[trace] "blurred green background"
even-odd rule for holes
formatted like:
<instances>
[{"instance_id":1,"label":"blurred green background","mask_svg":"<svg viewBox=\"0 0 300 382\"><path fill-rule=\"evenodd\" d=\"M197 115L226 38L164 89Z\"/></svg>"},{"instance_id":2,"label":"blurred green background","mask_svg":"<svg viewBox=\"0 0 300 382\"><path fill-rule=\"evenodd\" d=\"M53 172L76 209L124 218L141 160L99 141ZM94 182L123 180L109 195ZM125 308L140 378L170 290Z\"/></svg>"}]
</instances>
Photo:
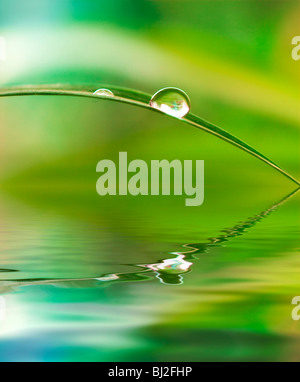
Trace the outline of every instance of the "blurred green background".
<instances>
[{"instance_id":1,"label":"blurred green background","mask_svg":"<svg viewBox=\"0 0 300 382\"><path fill-rule=\"evenodd\" d=\"M8 302L7 320L0 324L0 360L175 360L298 360L299 325L290 318L290 301L300 290L297 251L299 247L299 197L294 196L264 219L264 212L295 189L295 184L264 164L224 142L169 117L133 106L102 100L52 96L0 98L0 175L2 212L0 252L0 288ZM192 102L192 112L216 124L245 141L299 179L300 79L299 63L291 59L292 37L299 34L300 1L176 1L117 0L103 1L34 1L0 0L0 35L6 38L6 60L0 62L0 87L57 83L66 84L92 84L98 87L120 86L152 93L165 86L176 86L186 91ZM199 207L184 207L184 197L100 197L96 192L96 164L100 159L116 159L120 151L127 151L130 159L205 159L205 203ZM164 285L153 275L141 280L138 266L153 264L185 251L182 246L188 243L198 243L199 250L193 266L181 285ZM36 284L37 279L94 279L104 275L125 273L116 284L105 287L66 282L65 289ZM245 223L245 229L232 229L238 233L219 245L210 245L223 231ZM253 225L247 221L262 213L262 218Z\"/></svg>"},{"instance_id":2,"label":"blurred green background","mask_svg":"<svg viewBox=\"0 0 300 382\"><path fill-rule=\"evenodd\" d=\"M1 63L0 84L84 83L117 85L152 93L165 86L176 86L186 91L192 100L192 112L220 126L239 137L272 159L295 176L299 176L299 83L300 79L298 62L291 60L291 38L298 34L299 1L293 1L173 1L48 1L41 4L35 1L20 2L14 1L0 1L0 32L7 40L7 60ZM105 134L105 140L114 141L117 123L123 131L147 131L159 128L159 124L165 124L164 131L173 130L174 122L161 119L151 121L146 111L104 103L100 105L91 101L58 99L13 99L1 100L1 135L5 136L4 174L21 170L20 165L30 167L61 158L63 164L65 157L71 155L86 157L86 153L96 141ZM214 151L208 162L215 168L221 166L227 157L226 166L230 167L231 148L215 148L219 143L199 133L199 147L185 147L186 151L198 150L204 160L206 152ZM183 127L178 136L187 137L191 129ZM253 170L252 162L248 170L257 178L260 172ZM248 158L243 154L238 159L247 163ZM274 173L270 172L267 183L271 182ZM150 143L146 147L153 153ZM176 137L175 141L180 142L181 137Z\"/></svg>"}]
</instances>

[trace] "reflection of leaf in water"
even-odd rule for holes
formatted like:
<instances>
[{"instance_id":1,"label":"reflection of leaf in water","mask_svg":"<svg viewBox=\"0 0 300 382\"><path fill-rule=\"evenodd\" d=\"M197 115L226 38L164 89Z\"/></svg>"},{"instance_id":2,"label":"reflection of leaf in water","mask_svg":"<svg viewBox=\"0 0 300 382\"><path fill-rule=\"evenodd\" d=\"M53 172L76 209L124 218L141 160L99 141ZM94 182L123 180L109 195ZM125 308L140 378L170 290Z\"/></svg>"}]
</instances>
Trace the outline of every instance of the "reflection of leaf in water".
<instances>
[{"instance_id":1,"label":"reflection of leaf in water","mask_svg":"<svg viewBox=\"0 0 300 382\"><path fill-rule=\"evenodd\" d=\"M11 272L16 272L19 270L9 269L0 269L0 272L6 272L4 273Z\"/></svg>"},{"instance_id":2,"label":"reflection of leaf in water","mask_svg":"<svg viewBox=\"0 0 300 382\"><path fill-rule=\"evenodd\" d=\"M16 287L47 284L64 287L98 287L101 285L106 285L117 282L135 282L148 281L152 280L156 277L163 283L176 285L183 283L183 274L188 273L193 264L190 260L197 260L196 255L207 253L211 247L222 246L222 243L229 241L234 237L241 236L276 209L295 194L299 191L297 189L266 210L237 224L232 228L223 230L224 234L208 239L209 243L185 244L183 247L192 249L186 252L171 252L175 257L160 260L156 263L150 264L128 264L131 266L142 268L142 270L135 272L131 272L111 274L103 274L96 278L62 279L26 279L6 280L0 281L0 290L2 293L7 292ZM2 272L8 272L14 270L9 270L1 269Z\"/></svg>"},{"instance_id":3,"label":"reflection of leaf in water","mask_svg":"<svg viewBox=\"0 0 300 382\"><path fill-rule=\"evenodd\" d=\"M184 253L187 259L197 259L196 254L200 254L207 253L210 247L220 246L224 242L228 241L232 238L237 236L241 236L260 221L266 217L286 201L299 191L299 188L286 196L278 202L262 212L261 213L249 218L243 222L241 222L229 229L225 229L220 232L224 232L224 234L219 236L208 239L210 243L185 244L184 247L193 249L192 250Z\"/></svg>"},{"instance_id":4,"label":"reflection of leaf in water","mask_svg":"<svg viewBox=\"0 0 300 382\"><path fill-rule=\"evenodd\" d=\"M110 100L134 105L150 109L159 112L163 112L150 106L151 95L130 89L123 88L112 86L102 86L98 84L94 86L70 86L59 84L55 85L31 85L19 87L0 88L0 97L9 96L34 95L53 95L76 96L97 98ZM241 140L217 126L195 115L189 113L184 117L179 119L197 128L205 131L222 139L255 157L272 167L288 178L299 186L300 186L300 182L265 156ZM101 89L106 91L99 94L95 94L95 91ZM107 97L107 91L111 92ZM177 118L173 115L172 117Z\"/></svg>"}]
</instances>

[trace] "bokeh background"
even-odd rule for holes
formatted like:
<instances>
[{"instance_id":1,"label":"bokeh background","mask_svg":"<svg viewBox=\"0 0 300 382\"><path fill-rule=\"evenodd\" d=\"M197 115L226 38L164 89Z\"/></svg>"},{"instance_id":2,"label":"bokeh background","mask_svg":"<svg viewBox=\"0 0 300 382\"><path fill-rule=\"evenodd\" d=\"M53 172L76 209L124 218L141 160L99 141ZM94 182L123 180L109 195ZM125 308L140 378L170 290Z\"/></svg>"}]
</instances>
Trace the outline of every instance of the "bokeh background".
<instances>
[{"instance_id":1,"label":"bokeh background","mask_svg":"<svg viewBox=\"0 0 300 382\"><path fill-rule=\"evenodd\" d=\"M58 96L0 97L0 172L1 198L0 289L7 302L6 320L0 323L0 360L198 361L203 360L299 360L299 324L291 319L291 299L300 292L298 251L299 247L299 198L296 194L285 200L296 186L271 168L222 141L171 118L151 111L109 101ZM0 87L45 84L92 84L98 87L120 86L154 94L160 87L175 86L183 89L191 98L192 112L237 136L274 161L294 176L299 179L300 79L299 62L291 60L292 38L299 34L300 2L287 0L199 1L176 0L42 1L0 0L0 35L6 39L6 61L0 61ZM103 158L116 159L119 151L127 151L130 159L205 159L205 203L198 208L184 206L184 197L100 197L96 192L96 163ZM163 278L148 267L184 253L188 243L194 243L195 255L183 255L192 265L191 272L181 276L183 263L174 259L173 276L167 268Z\"/></svg>"}]
</instances>

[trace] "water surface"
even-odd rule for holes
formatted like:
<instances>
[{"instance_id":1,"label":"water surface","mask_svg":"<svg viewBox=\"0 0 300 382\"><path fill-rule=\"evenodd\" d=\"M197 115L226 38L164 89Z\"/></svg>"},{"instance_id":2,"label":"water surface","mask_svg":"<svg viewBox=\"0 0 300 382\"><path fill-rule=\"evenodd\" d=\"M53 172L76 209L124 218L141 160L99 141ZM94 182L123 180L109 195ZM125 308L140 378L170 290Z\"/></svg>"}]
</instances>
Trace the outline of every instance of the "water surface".
<instances>
[{"instance_id":1,"label":"water surface","mask_svg":"<svg viewBox=\"0 0 300 382\"><path fill-rule=\"evenodd\" d=\"M296 218L297 194L272 205L232 227L220 227L219 233L213 237L206 237L205 223L200 217L197 227L199 242L191 244L179 241L184 234L165 231L154 236L147 236L148 228L141 235L140 222L133 219L126 232L111 219L104 228L102 220L94 221L68 221L64 216L21 207L7 200L1 227L1 294L6 300L6 319L0 323L0 351L2 360L41 361L74 360L128 361L273 360L298 360L299 330L298 322L291 319L291 298L299 293L298 228Z\"/></svg>"},{"instance_id":2,"label":"water surface","mask_svg":"<svg viewBox=\"0 0 300 382\"><path fill-rule=\"evenodd\" d=\"M292 298L300 294L299 269L299 193L294 193L294 185L272 169L227 144L172 119L152 112L104 102L45 97L3 100L0 105L2 122L1 130L5 143L1 151L0 292L5 302L5 320L0 321L0 360L5 361L118 361L299 360L299 322L291 320ZM103 158L116 159L120 151L128 152L130 160L138 158L147 161L154 159L203 159L205 163L205 200L201 207L185 207L184 197L142 196L113 197L101 198L96 192L96 163ZM280 162L287 169L289 164L282 152Z\"/></svg>"}]
</instances>

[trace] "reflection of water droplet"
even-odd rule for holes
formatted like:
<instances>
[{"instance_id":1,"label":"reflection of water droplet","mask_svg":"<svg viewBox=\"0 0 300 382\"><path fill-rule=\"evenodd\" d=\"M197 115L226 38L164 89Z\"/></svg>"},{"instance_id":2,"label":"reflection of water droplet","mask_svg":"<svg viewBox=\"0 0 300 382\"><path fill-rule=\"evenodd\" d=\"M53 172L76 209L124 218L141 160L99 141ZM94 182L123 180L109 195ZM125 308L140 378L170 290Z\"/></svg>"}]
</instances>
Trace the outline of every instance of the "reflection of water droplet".
<instances>
[{"instance_id":1,"label":"reflection of water droplet","mask_svg":"<svg viewBox=\"0 0 300 382\"><path fill-rule=\"evenodd\" d=\"M156 271L159 270L159 271L163 271L170 274L181 274L189 271L189 268L194 264L185 260L184 255L179 254L174 258L168 259L164 259L161 263L151 264L147 265L146 267Z\"/></svg>"},{"instance_id":2,"label":"reflection of water droplet","mask_svg":"<svg viewBox=\"0 0 300 382\"><path fill-rule=\"evenodd\" d=\"M102 88L97 90L92 94L99 96L110 97L114 97L114 96L113 92L108 89Z\"/></svg>"},{"instance_id":3,"label":"reflection of water droplet","mask_svg":"<svg viewBox=\"0 0 300 382\"><path fill-rule=\"evenodd\" d=\"M156 277L164 284L174 285L178 285L183 284L183 279L181 275L168 274L161 272L162 273L157 272L157 276Z\"/></svg>"},{"instance_id":4,"label":"reflection of water droplet","mask_svg":"<svg viewBox=\"0 0 300 382\"><path fill-rule=\"evenodd\" d=\"M163 112L178 118L182 118L189 112L191 104L190 105L190 100L186 93L177 88L169 87L160 90L154 94L150 101L150 106Z\"/></svg>"},{"instance_id":5,"label":"reflection of water droplet","mask_svg":"<svg viewBox=\"0 0 300 382\"><path fill-rule=\"evenodd\" d=\"M190 266L194 264L185 260L184 255L179 254L174 258L162 260L162 263L149 264L144 266L151 269L157 273L157 277L165 284L182 284L182 274L187 272L190 270Z\"/></svg>"}]
</instances>

